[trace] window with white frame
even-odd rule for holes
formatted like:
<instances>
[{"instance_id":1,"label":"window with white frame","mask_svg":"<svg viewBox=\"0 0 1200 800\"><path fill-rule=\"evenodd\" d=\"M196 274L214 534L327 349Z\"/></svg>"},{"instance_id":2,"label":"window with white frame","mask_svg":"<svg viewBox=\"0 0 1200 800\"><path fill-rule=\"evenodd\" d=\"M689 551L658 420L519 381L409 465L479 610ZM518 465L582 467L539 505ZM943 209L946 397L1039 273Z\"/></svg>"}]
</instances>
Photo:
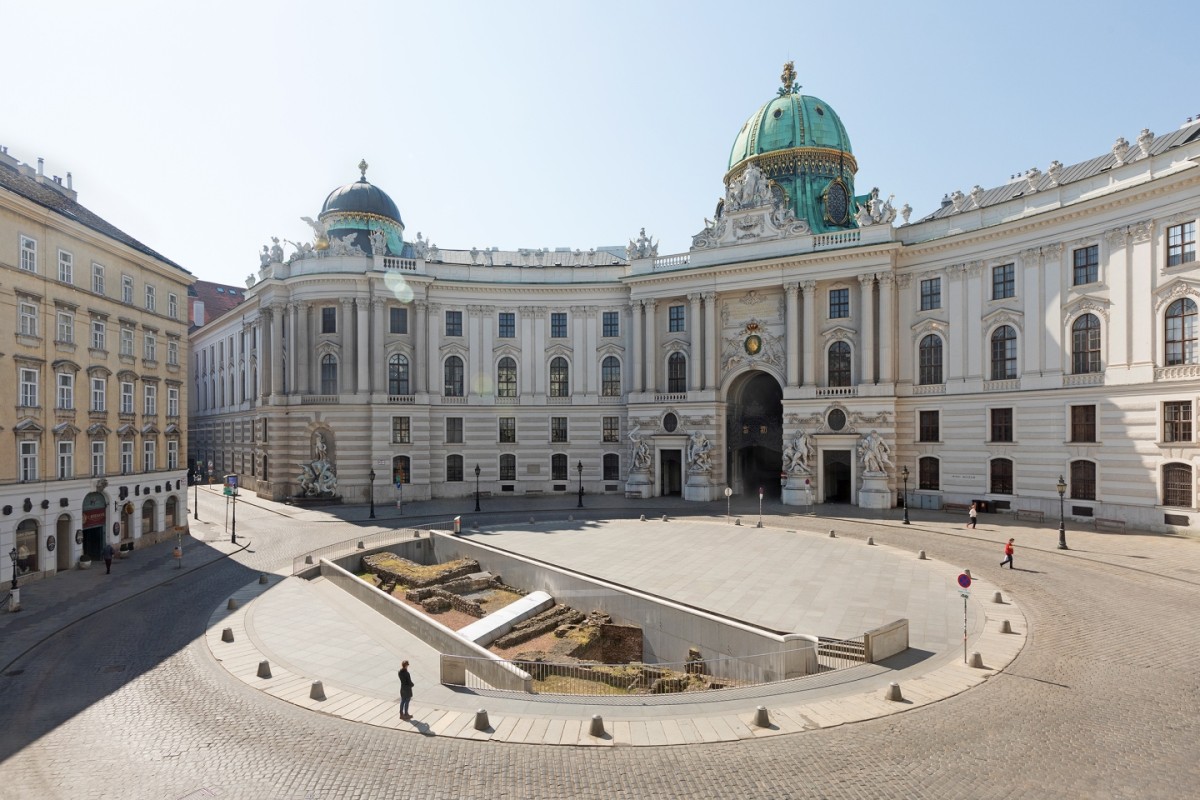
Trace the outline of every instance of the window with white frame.
<instances>
[{"instance_id":1,"label":"window with white frame","mask_svg":"<svg viewBox=\"0 0 1200 800\"><path fill-rule=\"evenodd\" d=\"M1185 223L1167 227L1167 266L1175 266L1185 263L1195 262L1196 258L1196 224L1194 220Z\"/></svg>"},{"instance_id":2,"label":"window with white frame","mask_svg":"<svg viewBox=\"0 0 1200 800\"><path fill-rule=\"evenodd\" d=\"M173 293L168 293L168 316L172 319L179 319L179 303L177 294Z\"/></svg>"},{"instance_id":3,"label":"window with white frame","mask_svg":"<svg viewBox=\"0 0 1200 800\"><path fill-rule=\"evenodd\" d=\"M36 304L29 302L20 302L18 310L19 314L19 332L23 335L33 337L39 336L38 308Z\"/></svg>"},{"instance_id":4,"label":"window with white frame","mask_svg":"<svg viewBox=\"0 0 1200 800\"><path fill-rule=\"evenodd\" d=\"M516 443L517 440L516 417L500 417L498 420L498 439L500 443Z\"/></svg>"},{"instance_id":5,"label":"window with white frame","mask_svg":"<svg viewBox=\"0 0 1200 800\"><path fill-rule=\"evenodd\" d=\"M152 312L156 310L156 287L148 284L144 287L145 291L145 309Z\"/></svg>"},{"instance_id":6,"label":"window with white frame","mask_svg":"<svg viewBox=\"0 0 1200 800\"><path fill-rule=\"evenodd\" d=\"M98 263L93 262L92 267L92 291L97 294L102 295L105 293L105 267Z\"/></svg>"},{"instance_id":7,"label":"window with white frame","mask_svg":"<svg viewBox=\"0 0 1200 800\"><path fill-rule=\"evenodd\" d=\"M19 452L20 463L19 467L21 483L39 480L39 461L38 442L31 440L20 441Z\"/></svg>"},{"instance_id":8,"label":"window with white frame","mask_svg":"<svg viewBox=\"0 0 1200 800\"><path fill-rule=\"evenodd\" d=\"M147 332L144 336L144 351L143 358L147 361L157 361L157 340L155 334Z\"/></svg>"},{"instance_id":9,"label":"window with white frame","mask_svg":"<svg viewBox=\"0 0 1200 800\"><path fill-rule=\"evenodd\" d=\"M178 469L179 463L179 441L172 439L167 441L167 469L173 470Z\"/></svg>"},{"instance_id":10,"label":"window with white frame","mask_svg":"<svg viewBox=\"0 0 1200 800\"><path fill-rule=\"evenodd\" d=\"M133 303L134 280L132 276L126 275L122 275L122 302L129 304Z\"/></svg>"},{"instance_id":11,"label":"window with white frame","mask_svg":"<svg viewBox=\"0 0 1200 800\"><path fill-rule=\"evenodd\" d=\"M512 454L501 454L499 461L499 480L504 481L512 481L516 480L517 468L516 456Z\"/></svg>"},{"instance_id":12,"label":"window with white frame","mask_svg":"<svg viewBox=\"0 0 1200 800\"><path fill-rule=\"evenodd\" d=\"M167 347L167 365L178 366L179 364L179 343L174 340L169 340Z\"/></svg>"},{"instance_id":13,"label":"window with white frame","mask_svg":"<svg viewBox=\"0 0 1200 800\"><path fill-rule=\"evenodd\" d=\"M119 413L124 414L134 414L134 383L123 380L120 384L120 400Z\"/></svg>"},{"instance_id":14,"label":"window with white frame","mask_svg":"<svg viewBox=\"0 0 1200 800\"><path fill-rule=\"evenodd\" d=\"M102 412L106 411L106 379L103 377L91 377L91 393L90 410L96 412Z\"/></svg>"},{"instance_id":15,"label":"window with white frame","mask_svg":"<svg viewBox=\"0 0 1200 800\"><path fill-rule=\"evenodd\" d=\"M167 417L179 417L179 391L178 387L168 387L167 394Z\"/></svg>"},{"instance_id":16,"label":"window with white frame","mask_svg":"<svg viewBox=\"0 0 1200 800\"><path fill-rule=\"evenodd\" d=\"M920 310L931 310L941 308L941 281L939 276L934 278L927 279L920 281Z\"/></svg>"},{"instance_id":17,"label":"window with white frame","mask_svg":"<svg viewBox=\"0 0 1200 800\"><path fill-rule=\"evenodd\" d=\"M106 470L106 443L102 440L93 440L91 443L91 473L92 477L99 477L104 475Z\"/></svg>"},{"instance_id":18,"label":"window with white frame","mask_svg":"<svg viewBox=\"0 0 1200 800\"><path fill-rule=\"evenodd\" d=\"M133 357L134 353L134 332L132 328L122 326L120 333L120 355Z\"/></svg>"},{"instance_id":19,"label":"window with white frame","mask_svg":"<svg viewBox=\"0 0 1200 800\"><path fill-rule=\"evenodd\" d=\"M66 344L73 344L75 339L74 335L75 323L74 314L68 311L61 311L57 313L56 342Z\"/></svg>"},{"instance_id":20,"label":"window with white frame","mask_svg":"<svg viewBox=\"0 0 1200 800\"><path fill-rule=\"evenodd\" d=\"M150 417L157 416L157 386L152 384L148 384L144 386L144 406L143 415Z\"/></svg>"},{"instance_id":21,"label":"window with white frame","mask_svg":"<svg viewBox=\"0 0 1200 800\"><path fill-rule=\"evenodd\" d=\"M38 407L38 391L39 383L37 369L21 368L19 371L19 387L20 405L23 407Z\"/></svg>"},{"instance_id":22,"label":"window with white frame","mask_svg":"<svg viewBox=\"0 0 1200 800\"><path fill-rule=\"evenodd\" d=\"M550 423L551 433L550 441L557 443L564 443L568 442L568 417L551 417Z\"/></svg>"},{"instance_id":23,"label":"window with white frame","mask_svg":"<svg viewBox=\"0 0 1200 800\"><path fill-rule=\"evenodd\" d=\"M103 320L93 320L91 324L91 349L102 351L106 349L106 328Z\"/></svg>"},{"instance_id":24,"label":"window with white frame","mask_svg":"<svg viewBox=\"0 0 1200 800\"><path fill-rule=\"evenodd\" d=\"M70 252L60 249L58 252L58 278L60 282L69 284L73 283L73 256Z\"/></svg>"},{"instance_id":25,"label":"window with white frame","mask_svg":"<svg viewBox=\"0 0 1200 800\"><path fill-rule=\"evenodd\" d=\"M20 269L30 272L37 273L37 240L22 235L20 238Z\"/></svg>"},{"instance_id":26,"label":"window with white frame","mask_svg":"<svg viewBox=\"0 0 1200 800\"><path fill-rule=\"evenodd\" d=\"M143 472L153 472L156 468L156 443L152 440L148 440L143 443Z\"/></svg>"},{"instance_id":27,"label":"window with white frame","mask_svg":"<svg viewBox=\"0 0 1200 800\"><path fill-rule=\"evenodd\" d=\"M61 480L69 479L74 477L74 443L71 441L59 441L57 444L57 477Z\"/></svg>"},{"instance_id":28,"label":"window with white frame","mask_svg":"<svg viewBox=\"0 0 1200 800\"><path fill-rule=\"evenodd\" d=\"M134 441L127 439L120 442L120 467L122 475L128 475L133 473L134 449Z\"/></svg>"},{"instance_id":29,"label":"window with white frame","mask_svg":"<svg viewBox=\"0 0 1200 800\"><path fill-rule=\"evenodd\" d=\"M67 372L61 372L57 374L57 389L56 406L58 409L69 410L74 408L74 374Z\"/></svg>"}]
</instances>

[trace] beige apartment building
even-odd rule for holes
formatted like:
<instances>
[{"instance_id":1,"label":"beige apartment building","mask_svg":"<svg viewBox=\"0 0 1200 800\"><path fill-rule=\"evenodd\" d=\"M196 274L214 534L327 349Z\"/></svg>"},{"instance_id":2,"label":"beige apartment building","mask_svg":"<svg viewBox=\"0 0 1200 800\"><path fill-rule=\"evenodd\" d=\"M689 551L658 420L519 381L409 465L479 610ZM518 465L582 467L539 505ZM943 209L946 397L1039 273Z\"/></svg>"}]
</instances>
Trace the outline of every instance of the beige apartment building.
<instances>
[{"instance_id":1,"label":"beige apartment building","mask_svg":"<svg viewBox=\"0 0 1200 800\"><path fill-rule=\"evenodd\" d=\"M0 349L0 553L9 556L2 563L26 581L75 567L84 556L97 557L107 541L124 553L168 535L186 523L187 291L194 279L189 272L78 204L70 172L64 179L44 173L42 158L36 168L21 163L0 147Z\"/></svg>"}]
</instances>

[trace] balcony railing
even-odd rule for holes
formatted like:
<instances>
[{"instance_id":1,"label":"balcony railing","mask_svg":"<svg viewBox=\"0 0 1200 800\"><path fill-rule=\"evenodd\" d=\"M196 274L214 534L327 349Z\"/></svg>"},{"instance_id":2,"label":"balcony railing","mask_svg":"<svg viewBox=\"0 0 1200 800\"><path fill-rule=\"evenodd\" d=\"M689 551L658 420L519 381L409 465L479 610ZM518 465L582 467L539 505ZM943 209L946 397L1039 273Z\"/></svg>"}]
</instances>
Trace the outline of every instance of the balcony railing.
<instances>
[{"instance_id":1,"label":"balcony railing","mask_svg":"<svg viewBox=\"0 0 1200 800\"><path fill-rule=\"evenodd\" d=\"M1088 373L1065 375L1063 377L1063 386L1067 387L1078 386L1085 386L1102 385L1104 382L1104 375L1099 371L1094 373Z\"/></svg>"},{"instance_id":2,"label":"balcony railing","mask_svg":"<svg viewBox=\"0 0 1200 800\"><path fill-rule=\"evenodd\" d=\"M840 387L816 387L816 396L820 398L843 397L852 397L857 396L858 391L856 386L848 386Z\"/></svg>"},{"instance_id":3,"label":"balcony railing","mask_svg":"<svg viewBox=\"0 0 1200 800\"><path fill-rule=\"evenodd\" d=\"M413 259L408 259L391 256L385 256L383 259L384 270L417 271L417 261Z\"/></svg>"},{"instance_id":4,"label":"balcony railing","mask_svg":"<svg viewBox=\"0 0 1200 800\"><path fill-rule=\"evenodd\" d=\"M301 395L301 405L327 404L337 404L341 401L339 395Z\"/></svg>"},{"instance_id":5,"label":"balcony railing","mask_svg":"<svg viewBox=\"0 0 1200 800\"><path fill-rule=\"evenodd\" d=\"M389 395L386 401L390 404L414 404L415 395Z\"/></svg>"},{"instance_id":6,"label":"balcony railing","mask_svg":"<svg viewBox=\"0 0 1200 800\"><path fill-rule=\"evenodd\" d=\"M945 384L935 384L915 385L913 388L913 395L938 395L945 394Z\"/></svg>"},{"instance_id":7,"label":"balcony railing","mask_svg":"<svg viewBox=\"0 0 1200 800\"><path fill-rule=\"evenodd\" d=\"M677 392L675 393L663 393L654 395L654 403L664 403L685 402L687 399L687 392Z\"/></svg>"}]
</instances>

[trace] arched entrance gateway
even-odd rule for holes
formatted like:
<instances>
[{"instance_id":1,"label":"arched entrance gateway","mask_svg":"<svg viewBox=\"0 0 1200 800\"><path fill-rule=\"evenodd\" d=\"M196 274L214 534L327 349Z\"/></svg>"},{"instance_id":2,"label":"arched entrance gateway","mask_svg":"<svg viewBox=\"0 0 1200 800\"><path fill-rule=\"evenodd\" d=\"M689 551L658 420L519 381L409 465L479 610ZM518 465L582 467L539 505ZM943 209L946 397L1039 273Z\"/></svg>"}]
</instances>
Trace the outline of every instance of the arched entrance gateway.
<instances>
[{"instance_id":1,"label":"arched entrance gateway","mask_svg":"<svg viewBox=\"0 0 1200 800\"><path fill-rule=\"evenodd\" d=\"M774 377L762 371L750 371L735 379L729 389L726 410L726 440L728 444L726 466L730 486L736 494L755 495L762 488L766 497L776 498L780 496L783 443L782 388Z\"/></svg>"}]
</instances>

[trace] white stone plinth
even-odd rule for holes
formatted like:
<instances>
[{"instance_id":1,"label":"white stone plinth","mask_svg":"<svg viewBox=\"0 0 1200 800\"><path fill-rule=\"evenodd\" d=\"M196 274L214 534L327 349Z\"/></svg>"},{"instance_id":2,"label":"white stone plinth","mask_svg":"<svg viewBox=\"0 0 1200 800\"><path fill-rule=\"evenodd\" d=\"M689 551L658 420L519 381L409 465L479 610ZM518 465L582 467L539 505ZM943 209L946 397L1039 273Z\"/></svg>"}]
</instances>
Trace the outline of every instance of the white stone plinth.
<instances>
[{"instance_id":1,"label":"white stone plinth","mask_svg":"<svg viewBox=\"0 0 1200 800\"><path fill-rule=\"evenodd\" d=\"M688 477L683 489L683 499L687 501L694 501L705 502L719 499L723 494L723 487L718 487L711 484L709 473L691 473Z\"/></svg>"},{"instance_id":2,"label":"white stone plinth","mask_svg":"<svg viewBox=\"0 0 1200 800\"><path fill-rule=\"evenodd\" d=\"M652 497L653 485L651 475L647 472L631 472L628 477L626 485L626 492L627 496L635 496L642 499L647 499Z\"/></svg>"},{"instance_id":3,"label":"white stone plinth","mask_svg":"<svg viewBox=\"0 0 1200 800\"><path fill-rule=\"evenodd\" d=\"M888 486L888 480L885 473L864 473L862 477L862 487L859 492L859 506L863 508L886 509L892 507L892 493Z\"/></svg>"}]
</instances>

